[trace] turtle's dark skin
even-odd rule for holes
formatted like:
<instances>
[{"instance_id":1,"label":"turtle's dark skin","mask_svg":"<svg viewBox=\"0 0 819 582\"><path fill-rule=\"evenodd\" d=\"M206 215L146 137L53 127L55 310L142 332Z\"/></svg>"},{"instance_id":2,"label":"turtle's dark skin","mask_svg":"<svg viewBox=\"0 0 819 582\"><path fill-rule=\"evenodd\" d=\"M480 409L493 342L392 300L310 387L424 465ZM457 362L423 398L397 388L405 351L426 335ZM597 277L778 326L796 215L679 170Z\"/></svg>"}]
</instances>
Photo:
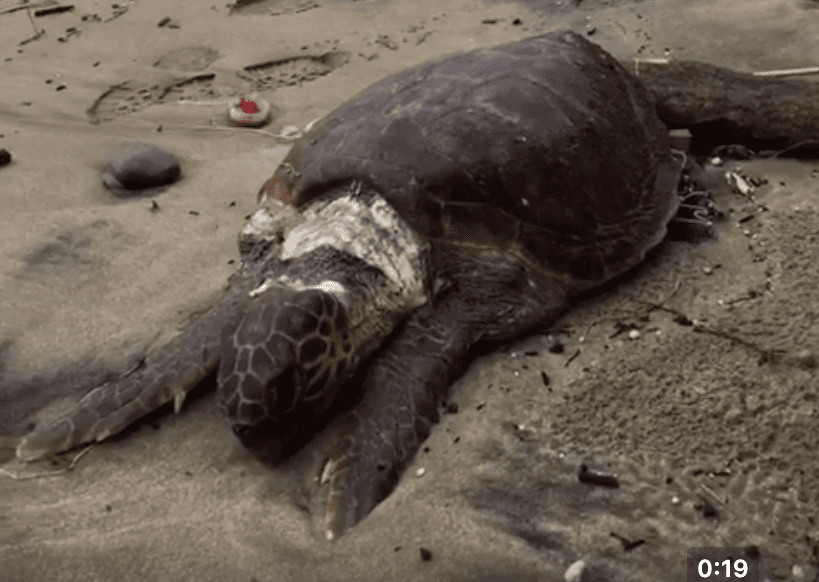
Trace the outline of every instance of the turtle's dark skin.
<instances>
[{"instance_id":1,"label":"turtle's dark skin","mask_svg":"<svg viewBox=\"0 0 819 582\"><path fill-rule=\"evenodd\" d=\"M91 391L72 414L25 436L18 449L19 458L32 459L117 433L142 415L173 399L179 408L187 391L218 365L219 396L232 430L246 446L267 460L276 461L284 444L315 425L343 387L365 359L361 400L349 414L348 431L328 450L324 493L326 537L335 538L366 516L392 489L434 425L452 382L464 372L470 347L482 340L509 340L550 324L570 307L572 299L633 268L662 240L680 202L676 192L682 157L671 152L666 131L647 90L605 51L572 32L558 32L426 63L382 80L328 115L301 138L261 193L262 205L240 235L243 263L220 305L184 330L172 343L147 356L140 370ZM284 185L292 199L287 205L270 193Z\"/></svg>"}]
</instances>

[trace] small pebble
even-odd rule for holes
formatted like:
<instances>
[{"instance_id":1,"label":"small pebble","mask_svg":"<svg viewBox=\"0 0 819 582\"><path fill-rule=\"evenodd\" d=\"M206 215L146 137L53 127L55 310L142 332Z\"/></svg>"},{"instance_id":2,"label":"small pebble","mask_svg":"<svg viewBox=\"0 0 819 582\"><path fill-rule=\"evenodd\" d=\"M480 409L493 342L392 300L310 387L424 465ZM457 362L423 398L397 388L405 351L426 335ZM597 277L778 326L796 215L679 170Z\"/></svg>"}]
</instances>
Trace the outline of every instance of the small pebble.
<instances>
[{"instance_id":1,"label":"small pebble","mask_svg":"<svg viewBox=\"0 0 819 582\"><path fill-rule=\"evenodd\" d=\"M564 574L564 578L565 582L580 582L582 575L586 565L583 560L577 560L568 567Z\"/></svg>"},{"instance_id":2,"label":"small pebble","mask_svg":"<svg viewBox=\"0 0 819 582\"><path fill-rule=\"evenodd\" d=\"M564 353L565 349L564 345L558 341L553 342L550 346L549 344L548 350L550 353L557 354Z\"/></svg>"},{"instance_id":3,"label":"small pebble","mask_svg":"<svg viewBox=\"0 0 819 582\"><path fill-rule=\"evenodd\" d=\"M153 196L161 193L180 177L180 167L174 156L168 152L154 145L142 142L128 142L116 148L111 155L108 166L102 173L102 180L106 187L119 197L145 196Z\"/></svg>"},{"instance_id":4,"label":"small pebble","mask_svg":"<svg viewBox=\"0 0 819 582\"><path fill-rule=\"evenodd\" d=\"M12 157L9 151L4 148L0 150L0 167L4 167L10 164Z\"/></svg>"},{"instance_id":5,"label":"small pebble","mask_svg":"<svg viewBox=\"0 0 819 582\"><path fill-rule=\"evenodd\" d=\"M619 488L619 481L615 475L589 470L586 464L581 464L578 476L579 481L589 485L606 487L611 488Z\"/></svg>"},{"instance_id":6,"label":"small pebble","mask_svg":"<svg viewBox=\"0 0 819 582\"><path fill-rule=\"evenodd\" d=\"M635 329L630 331L628 335L629 339L634 340L638 339L640 336L640 331Z\"/></svg>"},{"instance_id":7,"label":"small pebble","mask_svg":"<svg viewBox=\"0 0 819 582\"><path fill-rule=\"evenodd\" d=\"M717 509L709 502L707 500L703 500L702 504L699 505L699 509L701 510L703 517L710 519L717 518L719 514Z\"/></svg>"}]
</instances>

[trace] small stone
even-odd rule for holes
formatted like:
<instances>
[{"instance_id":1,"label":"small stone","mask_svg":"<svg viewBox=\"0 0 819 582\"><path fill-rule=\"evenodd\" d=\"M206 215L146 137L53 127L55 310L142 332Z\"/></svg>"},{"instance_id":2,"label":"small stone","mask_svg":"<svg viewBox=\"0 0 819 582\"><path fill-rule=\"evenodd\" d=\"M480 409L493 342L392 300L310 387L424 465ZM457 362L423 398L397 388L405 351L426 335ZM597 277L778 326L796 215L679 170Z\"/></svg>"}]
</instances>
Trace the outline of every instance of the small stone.
<instances>
[{"instance_id":1,"label":"small stone","mask_svg":"<svg viewBox=\"0 0 819 582\"><path fill-rule=\"evenodd\" d=\"M619 481L616 476L617 475L604 473L597 471L590 470L585 463L581 464L578 476L579 481L588 485L599 486L611 488L619 488Z\"/></svg>"},{"instance_id":2,"label":"small stone","mask_svg":"<svg viewBox=\"0 0 819 582\"><path fill-rule=\"evenodd\" d=\"M154 196L164 191L180 177L180 168L174 156L168 152L154 145L142 142L128 142L115 149L110 158L109 165L102 173L102 179L105 185L116 195L121 197L142 196Z\"/></svg>"},{"instance_id":3,"label":"small stone","mask_svg":"<svg viewBox=\"0 0 819 582\"><path fill-rule=\"evenodd\" d=\"M4 148L0 150L0 167L5 167L11 163L12 157L9 151Z\"/></svg>"},{"instance_id":4,"label":"small stone","mask_svg":"<svg viewBox=\"0 0 819 582\"><path fill-rule=\"evenodd\" d=\"M585 562L582 560L577 560L568 567L564 574L564 578L565 582L581 582L583 572L586 566Z\"/></svg>"},{"instance_id":5,"label":"small stone","mask_svg":"<svg viewBox=\"0 0 819 582\"><path fill-rule=\"evenodd\" d=\"M550 353L557 354L563 353L565 350L565 346L559 341L555 341L549 345L547 349Z\"/></svg>"},{"instance_id":6,"label":"small stone","mask_svg":"<svg viewBox=\"0 0 819 582\"><path fill-rule=\"evenodd\" d=\"M742 415L742 410L738 406L734 405L726 412L724 416L724 420L728 422L732 421Z\"/></svg>"},{"instance_id":7,"label":"small stone","mask_svg":"<svg viewBox=\"0 0 819 582\"><path fill-rule=\"evenodd\" d=\"M712 519L717 518L719 514L717 509L708 500L703 500L702 503L697 506L702 512L703 517L708 519Z\"/></svg>"},{"instance_id":8,"label":"small stone","mask_svg":"<svg viewBox=\"0 0 819 582\"><path fill-rule=\"evenodd\" d=\"M634 340L639 339L640 335L640 331L635 329L630 331L628 335L629 339Z\"/></svg>"}]
</instances>

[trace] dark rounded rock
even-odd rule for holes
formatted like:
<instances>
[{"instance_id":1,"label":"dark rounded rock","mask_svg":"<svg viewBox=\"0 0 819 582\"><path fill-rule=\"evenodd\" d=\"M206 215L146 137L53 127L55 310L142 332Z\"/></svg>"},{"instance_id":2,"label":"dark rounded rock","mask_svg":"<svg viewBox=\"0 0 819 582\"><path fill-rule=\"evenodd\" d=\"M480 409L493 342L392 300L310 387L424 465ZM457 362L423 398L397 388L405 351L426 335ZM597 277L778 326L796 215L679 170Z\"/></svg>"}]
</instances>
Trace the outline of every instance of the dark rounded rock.
<instances>
[{"instance_id":1,"label":"dark rounded rock","mask_svg":"<svg viewBox=\"0 0 819 582\"><path fill-rule=\"evenodd\" d=\"M4 167L10 164L12 157L9 151L4 148L0 149L0 167Z\"/></svg>"},{"instance_id":2,"label":"dark rounded rock","mask_svg":"<svg viewBox=\"0 0 819 582\"><path fill-rule=\"evenodd\" d=\"M122 197L139 196L153 196L163 192L180 177L180 168L176 159L173 155L157 146L141 142L128 142L115 149L110 158L109 164L102 173L103 184L116 195Z\"/></svg>"}]
</instances>

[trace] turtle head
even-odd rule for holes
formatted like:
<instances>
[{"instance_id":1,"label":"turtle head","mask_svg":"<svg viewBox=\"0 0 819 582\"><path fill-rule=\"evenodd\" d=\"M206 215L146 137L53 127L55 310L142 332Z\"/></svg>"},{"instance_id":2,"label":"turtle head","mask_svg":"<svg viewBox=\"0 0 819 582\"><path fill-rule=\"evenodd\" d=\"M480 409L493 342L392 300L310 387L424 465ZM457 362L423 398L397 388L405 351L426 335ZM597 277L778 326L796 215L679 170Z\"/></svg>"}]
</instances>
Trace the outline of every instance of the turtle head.
<instances>
[{"instance_id":1,"label":"turtle head","mask_svg":"<svg viewBox=\"0 0 819 582\"><path fill-rule=\"evenodd\" d=\"M326 411L353 369L354 350L350 340L348 317L345 307L334 294L317 289L297 290L274 287L252 298L235 326L226 328L223 332L218 382L222 406L234 433L249 450L267 462L277 462L282 454L282 447L315 423L315 417Z\"/></svg>"}]
</instances>

